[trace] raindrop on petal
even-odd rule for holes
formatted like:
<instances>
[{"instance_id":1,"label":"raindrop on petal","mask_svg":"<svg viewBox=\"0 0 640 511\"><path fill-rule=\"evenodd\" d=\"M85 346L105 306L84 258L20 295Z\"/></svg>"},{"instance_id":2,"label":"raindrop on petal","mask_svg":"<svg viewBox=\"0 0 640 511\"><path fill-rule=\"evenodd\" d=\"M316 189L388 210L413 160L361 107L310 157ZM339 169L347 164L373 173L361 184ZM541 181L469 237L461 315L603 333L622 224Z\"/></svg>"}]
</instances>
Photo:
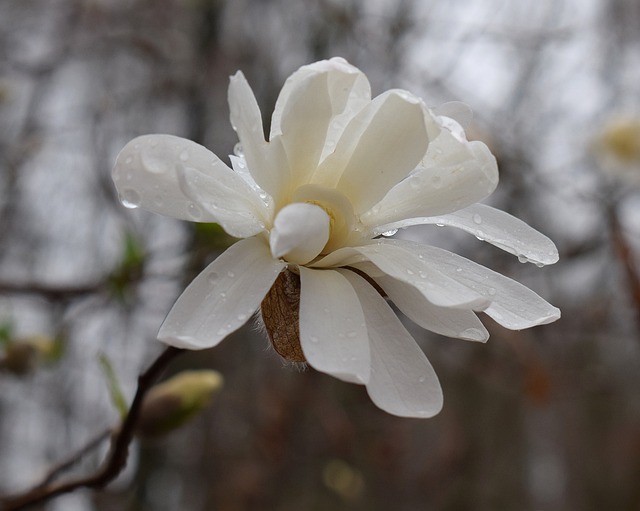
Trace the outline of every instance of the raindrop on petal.
<instances>
[{"instance_id":1,"label":"raindrop on petal","mask_svg":"<svg viewBox=\"0 0 640 511\"><path fill-rule=\"evenodd\" d=\"M391 229L380 234L385 237L390 237L394 235L398 232L398 229Z\"/></svg>"},{"instance_id":2,"label":"raindrop on petal","mask_svg":"<svg viewBox=\"0 0 640 511\"><path fill-rule=\"evenodd\" d=\"M120 199L121 203L127 208L131 209L138 208L141 203L141 198L139 194L135 190L131 189L127 189L122 192Z\"/></svg>"},{"instance_id":3,"label":"raindrop on petal","mask_svg":"<svg viewBox=\"0 0 640 511\"><path fill-rule=\"evenodd\" d=\"M194 220L199 220L202 216L202 212L199 207L192 203L190 203L187 208L187 212L190 217Z\"/></svg>"},{"instance_id":4,"label":"raindrop on petal","mask_svg":"<svg viewBox=\"0 0 640 511\"><path fill-rule=\"evenodd\" d=\"M186 150L182 150L179 155L179 159L184 162L186 162L189 158L189 152L185 149Z\"/></svg>"},{"instance_id":5,"label":"raindrop on petal","mask_svg":"<svg viewBox=\"0 0 640 511\"><path fill-rule=\"evenodd\" d=\"M240 157L244 157L244 153L242 145L239 141L238 143L236 143L233 149L233 153L237 156Z\"/></svg>"},{"instance_id":6,"label":"raindrop on petal","mask_svg":"<svg viewBox=\"0 0 640 511\"><path fill-rule=\"evenodd\" d=\"M473 218L474 223L479 224L483 223L482 222L482 219L480 215L479 214L475 214L474 213Z\"/></svg>"}]
</instances>

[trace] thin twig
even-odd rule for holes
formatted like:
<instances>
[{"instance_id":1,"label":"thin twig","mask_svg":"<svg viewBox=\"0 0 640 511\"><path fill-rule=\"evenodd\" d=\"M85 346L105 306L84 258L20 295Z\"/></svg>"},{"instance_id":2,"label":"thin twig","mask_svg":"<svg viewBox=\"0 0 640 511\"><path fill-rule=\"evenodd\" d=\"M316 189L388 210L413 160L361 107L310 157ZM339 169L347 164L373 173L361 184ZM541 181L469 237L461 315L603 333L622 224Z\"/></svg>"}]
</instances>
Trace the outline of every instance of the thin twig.
<instances>
[{"instance_id":1,"label":"thin twig","mask_svg":"<svg viewBox=\"0 0 640 511\"><path fill-rule=\"evenodd\" d=\"M0 499L1 511L18 511L57 496L68 493L80 488L101 488L116 478L126 465L128 454L128 447L133 438L144 396L164 370L170 361L184 351L173 347L168 347L138 379L138 388L128 413L121 425L113 437L110 451L104 463L94 474L64 482L44 484L40 483L34 487L18 495L11 496Z\"/></svg>"},{"instance_id":2,"label":"thin twig","mask_svg":"<svg viewBox=\"0 0 640 511\"><path fill-rule=\"evenodd\" d=\"M612 234L613 243L618 257L622 263L625 271L629 288L634 306L635 317L638 330L640 333L640 276L632 249L626 239L622 230L615 205L610 205L608 209L608 218Z\"/></svg>"}]
</instances>

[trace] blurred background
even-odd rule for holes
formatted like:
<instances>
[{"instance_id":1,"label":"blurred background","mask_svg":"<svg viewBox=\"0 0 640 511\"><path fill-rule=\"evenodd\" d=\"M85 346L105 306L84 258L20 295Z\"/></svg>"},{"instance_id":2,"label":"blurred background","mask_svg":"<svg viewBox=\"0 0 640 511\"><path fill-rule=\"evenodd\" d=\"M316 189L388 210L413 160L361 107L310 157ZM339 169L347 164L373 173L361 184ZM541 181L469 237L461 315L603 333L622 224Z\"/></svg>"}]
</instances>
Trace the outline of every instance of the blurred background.
<instances>
[{"instance_id":1,"label":"blurred background","mask_svg":"<svg viewBox=\"0 0 640 511\"><path fill-rule=\"evenodd\" d=\"M228 120L227 77L241 68L254 89L267 121L285 77L304 64L339 54L368 74L375 95L390 87L403 87L423 97L430 106L461 100L475 111L468 137L485 141L498 158L502 182L488 202L510 212L551 237L560 249L561 262L540 270L454 229L418 228L401 233L453 250L528 285L563 311L561 321L516 333L485 320L492 337L486 345L448 339L414 328L412 332L434 365L444 389L445 409L432 420L399 419L376 409L362 388L318 373L285 366L255 327L247 326L214 349L181 356L168 371L211 368L222 372L226 385L203 414L161 439L135 441L127 470L103 492L78 491L40 506L45 510L238 511L244 510L559 511L640 510L640 289L636 269L640 261L640 3L636 0L374 0L1 0L0 17L0 495L34 486L53 467L120 419L109 393L108 359L127 400L133 398L137 376L162 350L154 335L184 285L233 241L213 225L195 225L125 208L118 202L109 172L118 152L133 136L166 132L196 140L224 158L237 142ZM91 473L106 453L106 442L83 459L73 474Z\"/></svg>"}]
</instances>

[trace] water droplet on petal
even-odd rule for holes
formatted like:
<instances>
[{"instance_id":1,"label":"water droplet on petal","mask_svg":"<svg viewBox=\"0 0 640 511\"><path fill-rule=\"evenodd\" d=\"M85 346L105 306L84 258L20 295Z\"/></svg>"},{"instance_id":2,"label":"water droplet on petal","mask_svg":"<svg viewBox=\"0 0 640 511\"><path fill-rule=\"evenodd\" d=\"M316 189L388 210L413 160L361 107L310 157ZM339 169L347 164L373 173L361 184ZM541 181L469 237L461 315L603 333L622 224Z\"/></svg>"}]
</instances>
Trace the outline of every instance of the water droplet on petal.
<instances>
[{"instance_id":1,"label":"water droplet on petal","mask_svg":"<svg viewBox=\"0 0 640 511\"><path fill-rule=\"evenodd\" d=\"M215 272L210 272L207 276L207 281L212 284L216 283L216 282L218 279L218 274Z\"/></svg>"},{"instance_id":2,"label":"water droplet on petal","mask_svg":"<svg viewBox=\"0 0 640 511\"><path fill-rule=\"evenodd\" d=\"M131 164L133 162L133 158L132 156L128 156L125 160L125 164Z\"/></svg>"},{"instance_id":3,"label":"water droplet on petal","mask_svg":"<svg viewBox=\"0 0 640 511\"><path fill-rule=\"evenodd\" d=\"M488 290L488 294L492 296L496 295L496 289L492 287L491 286Z\"/></svg>"},{"instance_id":4,"label":"water droplet on petal","mask_svg":"<svg viewBox=\"0 0 640 511\"><path fill-rule=\"evenodd\" d=\"M184 162L186 162L189 158L189 152L185 149L186 150L182 150L179 155L179 159Z\"/></svg>"},{"instance_id":5,"label":"water droplet on petal","mask_svg":"<svg viewBox=\"0 0 640 511\"><path fill-rule=\"evenodd\" d=\"M222 327L217 331L217 335L218 335L222 336L227 334L228 330L226 328Z\"/></svg>"},{"instance_id":6,"label":"water droplet on petal","mask_svg":"<svg viewBox=\"0 0 640 511\"><path fill-rule=\"evenodd\" d=\"M517 257L519 262L524 263L528 262L529 259L524 255L523 254L519 254Z\"/></svg>"},{"instance_id":7,"label":"water droplet on petal","mask_svg":"<svg viewBox=\"0 0 640 511\"><path fill-rule=\"evenodd\" d=\"M237 316L237 320L240 321L245 321L247 319L247 315L245 314L238 314Z\"/></svg>"},{"instance_id":8,"label":"water droplet on petal","mask_svg":"<svg viewBox=\"0 0 640 511\"><path fill-rule=\"evenodd\" d=\"M132 189L127 189L122 192L120 199L121 203L127 208L131 209L138 208L141 203L141 198L138 192Z\"/></svg>"},{"instance_id":9,"label":"water droplet on petal","mask_svg":"<svg viewBox=\"0 0 640 511\"><path fill-rule=\"evenodd\" d=\"M426 377L422 376L418 378L418 382L422 383L423 382L426 380Z\"/></svg>"},{"instance_id":10,"label":"water droplet on petal","mask_svg":"<svg viewBox=\"0 0 640 511\"><path fill-rule=\"evenodd\" d=\"M244 157L244 153L242 145L239 141L238 143L236 143L233 149L233 153L237 156L240 157Z\"/></svg>"},{"instance_id":11,"label":"water droplet on petal","mask_svg":"<svg viewBox=\"0 0 640 511\"><path fill-rule=\"evenodd\" d=\"M473 222L477 224L481 224L482 223L482 219L480 215L478 214L474 214L473 217Z\"/></svg>"},{"instance_id":12,"label":"water droplet on petal","mask_svg":"<svg viewBox=\"0 0 640 511\"><path fill-rule=\"evenodd\" d=\"M385 237L390 237L394 235L398 232L398 229L391 229L380 234Z\"/></svg>"},{"instance_id":13,"label":"water droplet on petal","mask_svg":"<svg viewBox=\"0 0 640 511\"><path fill-rule=\"evenodd\" d=\"M313 343L317 343L319 341L318 337L314 336L310 336L310 341Z\"/></svg>"},{"instance_id":14,"label":"water droplet on petal","mask_svg":"<svg viewBox=\"0 0 640 511\"><path fill-rule=\"evenodd\" d=\"M189 216L190 217L194 220L199 220L202 216L202 212L199 207L192 203L190 203L187 208L187 212Z\"/></svg>"},{"instance_id":15,"label":"water droplet on petal","mask_svg":"<svg viewBox=\"0 0 640 511\"><path fill-rule=\"evenodd\" d=\"M235 277L235 273L233 271L229 271L228 270L227 275L229 278L233 278Z\"/></svg>"}]
</instances>

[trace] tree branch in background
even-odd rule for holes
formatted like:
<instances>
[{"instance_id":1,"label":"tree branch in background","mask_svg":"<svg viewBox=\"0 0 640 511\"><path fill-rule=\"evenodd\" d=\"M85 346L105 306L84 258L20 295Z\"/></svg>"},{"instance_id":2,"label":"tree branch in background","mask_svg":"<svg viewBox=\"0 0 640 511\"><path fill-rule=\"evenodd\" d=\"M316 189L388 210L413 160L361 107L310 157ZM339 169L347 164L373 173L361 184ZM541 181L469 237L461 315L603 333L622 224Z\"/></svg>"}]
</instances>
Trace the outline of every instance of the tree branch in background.
<instances>
[{"instance_id":1,"label":"tree branch in background","mask_svg":"<svg viewBox=\"0 0 640 511\"><path fill-rule=\"evenodd\" d=\"M138 385L136 393L128 413L120 426L113 435L111 449L104 463L94 474L64 482L56 483L49 482L55 474L74 463L78 459L87 452L87 447L83 448L76 455L60 465L46 476L45 480L32 488L20 494L6 497L0 499L0 510L5 511L17 511L42 502L51 498L83 488L101 488L116 478L125 467L128 456L128 448L133 438L135 431L135 427L140 415L141 405L146 394L171 361L184 351L177 348L168 347L138 379ZM92 441L92 448L98 444Z\"/></svg>"},{"instance_id":2,"label":"tree branch in background","mask_svg":"<svg viewBox=\"0 0 640 511\"><path fill-rule=\"evenodd\" d=\"M615 251L624 268L634 308L636 324L639 334L640 332L640 275L635 260L633 252L626 239L622 230L615 205L608 206L608 219Z\"/></svg>"}]
</instances>

